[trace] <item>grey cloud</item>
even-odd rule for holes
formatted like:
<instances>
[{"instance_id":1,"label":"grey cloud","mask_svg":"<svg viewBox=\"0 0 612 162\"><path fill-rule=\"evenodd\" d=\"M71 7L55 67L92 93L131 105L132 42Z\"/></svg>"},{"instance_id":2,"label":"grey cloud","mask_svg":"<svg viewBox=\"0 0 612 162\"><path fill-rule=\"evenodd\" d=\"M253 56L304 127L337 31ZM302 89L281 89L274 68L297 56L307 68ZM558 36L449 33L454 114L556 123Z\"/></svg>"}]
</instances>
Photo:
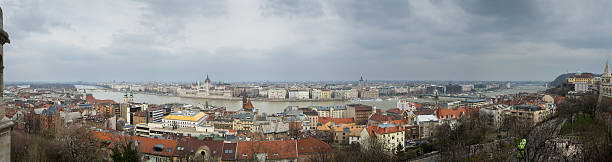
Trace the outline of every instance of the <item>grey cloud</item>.
<instances>
[{"instance_id":1,"label":"grey cloud","mask_svg":"<svg viewBox=\"0 0 612 162\"><path fill-rule=\"evenodd\" d=\"M337 11L338 15L354 23L355 27L362 27L364 26L368 27L381 28L387 30L401 30L406 27L407 23L406 20L410 15L410 5L408 1L394 0L388 1L350 1L343 0L339 1L335 1L334 5Z\"/></svg>"},{"instance_id":2,"label":"grey cloud","mask_svg":"<svg viewBox=\"0 0 612 162\"><path fill-rule=\"evenodd\" d=\"M158 0L136 0L146 5L144 8L148 13L144 15L141 22L143 26L146 26L156 31L161 35L172 34L176 34L185 28L185 25L194 19L204 17L211 18L223 16L227 13L227 1L223 0L216 1L194 0L182 0L178 1Z\"/></svg>"},{"instance_id":3,"label":"grey cloud","mask_svg":"<svg viewBox=\"0 0 612 162\"><path fill-rule=\"evenodd\" d=\"M65 21L53 17L51 13L45 11L43 6L40 5L40 1L14 1L7 1L3 3L4 17L4 24L5 30L11 32L11 37L16 38L21 38L26 36L31 33L35 34L38 33L46 33L53 28L59 27L62 28L70 28L70 24Z\"/></svg>"},{"instance_id":4,"label":"grey cloud","mask_svg":"<svg viewBox=\"0 0 612 162\"><path fill-rule=\"evenodd\" d=\"M301 18L318 17L323 15L324 13L322 5L319 1L305 0L296 0L292 1L280 0L264 0L259 8L262 12L261 14L264 16L277 16L289 18L298 17L296 18Z\"/></svg>"},{"instance_id":5,"label":"grey cloud","mask_svg":"<svg viewBox=\"0 0 612 162\"><path fill-rule=\"evenodd\" d=\"M183 81L201 80L203 74L210 74L213 80L232 81L259 80L353 80L363 75L372 80L385 79L412 80L550 80L560 73L577 69L584 71L600 72L602 60L610 53L610 15L605 2L584 2L577 5L567 1L481 1L477 0L449 1L290 1L265 0L258 6L253 6L261 12L261 23L271 23L268 27L290 32L292 41L272 47L245 47L240 44L213 46L211 50L181 45L189 42L191 37L209 38L205 35L190 35L192 31L186 31L186 26L193 22L227 23L228 15L233 12L232 4L225 1L136 1L144 6L138 10L145 14L138 17L138 29L113 31L110 45L95 49L58 41L42 41L37 39L59 28L73 28L68 22L79 21L58 16L50 16L42 9L56 6L39 6L37 1L23 1L2 2L5 13L5 26L15 42L6 46L6 75L8 81L31 80L57 80L62 81L85 80L115 80L138 81L160 80ZM257 33L261 30L253 27L237 33L253 34L263 39L270 36ZM289 37L273 37L281 40ZM241 38L240 35L226 35Z\"/></svg>"}]
</instances>

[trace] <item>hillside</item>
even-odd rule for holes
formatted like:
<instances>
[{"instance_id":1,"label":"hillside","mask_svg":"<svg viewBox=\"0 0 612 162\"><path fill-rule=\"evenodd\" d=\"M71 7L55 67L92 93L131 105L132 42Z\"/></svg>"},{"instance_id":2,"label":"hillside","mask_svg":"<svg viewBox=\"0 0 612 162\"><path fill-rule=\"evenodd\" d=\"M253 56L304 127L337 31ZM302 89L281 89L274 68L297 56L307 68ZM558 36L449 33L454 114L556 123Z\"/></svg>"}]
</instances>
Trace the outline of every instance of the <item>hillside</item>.
<instances>
[{"instance_id":1,"label":"hillside","mask_svg":"<svg viewBox=\"0 0 612 162\"><path fill-rule=\"evenodd\" d=\"M574 74L575 73L564 73L566 74L562 74L557 77L551 82L550 87L556 87L556 86L566 82L568 78ZM598 77L602 74L593 74L593 76Z\"/></svg>"},{"instance_id":2,"label":"hillside","mask_svg":"<svg viewBox=\"0 0 612 162\"><path fill-rule=\"evenodd\" d=\"M566 74L562 74L557 77L552 81L550 86L552 87L556 87L556 86L566 82L568 78L574 74L575 73L564 73Z\"/></svg>"}]
</instances>

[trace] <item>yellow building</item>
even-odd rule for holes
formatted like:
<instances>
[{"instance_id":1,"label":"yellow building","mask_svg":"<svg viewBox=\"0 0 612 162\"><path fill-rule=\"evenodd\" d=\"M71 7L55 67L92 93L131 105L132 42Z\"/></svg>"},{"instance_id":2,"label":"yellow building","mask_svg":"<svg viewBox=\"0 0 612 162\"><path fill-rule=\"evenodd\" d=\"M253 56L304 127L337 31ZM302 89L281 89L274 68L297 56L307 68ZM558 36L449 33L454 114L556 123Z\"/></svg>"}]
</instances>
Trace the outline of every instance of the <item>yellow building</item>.
<instances>
[{"instance_id":1,"label":"yellow building","mask_svg":"<svg viewBox=\"0 0 612 162\"><path fill-rule=\"evenodd\" d=\"M322 90L321 93L321 99L331 99L331 90Z\"/></svg>"},{"instance_id":2,"label":"yellow building","mask_svg":"<svg viewBox=\"0 0 612 162\"><path fill-rule=\"evenodd\" d=\"M586 83L591 86L595 84L595 79L592 73L584 73L576 72L573 76L569 77L567 81L569 85L570 84L581 83Z\"/></svg>"},{"instance_id":3,"label":"yellow building","mask_svg":"<svg viewBox=\"0 0 612 162\"><path fill-rule=\"evenodd\" d=\"M519 105L513 106L508 109L504 110L504 114L506 118L509 117L515 117L519 119L527 122L530 124L534 125L551 117L554 113L556 109L555 105L551 103L544 103L546 104L532 105Z\"/></svg>"},{"instance_id":4,"label":"yellow building","mask_svg":"<svg viewBox=\"0 0 612 162\"><path fill-rule=\"evenodd\" d=\"M334 122L327 122L317 127L317 130L322 131L330 131L333 129L334 142L338 144L349 144L349 136L352 134L358 134L362 131L364 127L361 125L357 125L353 123L347 124L331 124Z\"/></svg>"},{"instance_id":5,"label":"yellow building","mask_svg":"<svg viewBox=\"0 0 612 162\"><path fill-rule=\"evenodd\" d=\"M177 113L173 113L162 118L162 122L165 128L166 127L172 127L176 126L178 128L191 127L195 127L199 125L205 118L206 114L202 112L179 112Z\"/></svg>"},{"instance_id":6,"label":"yellow building","mask_svg":"<svg viewBox=\"0 0 612 162\"><path fill-rule=\"evenodd\" d=\"M369 126L365 129L362 130L361 134L360 145L366 148L370 146L370 139L374 138L374 142L375 141L379 143L382 144L384 151L392 154L396 152L398 145L403 145L401 146L405 148L404 144L405 140L404 132L404 128L402 127L391 124L383 124L376 126Z\"/></svg>"},{"instance_id":7,"label":"yellow building","mask_svg":"<svg viewBox=\"0 0 612 162\"><path fill-rule=\"evenodd\" d=\"M230 116L233 120L233 129L238 130L252 131L253 129L253 121L255 120L255 116L252 114L246 113L242 113L244 114L235 114Z\"/></svg>"}]
</instances>

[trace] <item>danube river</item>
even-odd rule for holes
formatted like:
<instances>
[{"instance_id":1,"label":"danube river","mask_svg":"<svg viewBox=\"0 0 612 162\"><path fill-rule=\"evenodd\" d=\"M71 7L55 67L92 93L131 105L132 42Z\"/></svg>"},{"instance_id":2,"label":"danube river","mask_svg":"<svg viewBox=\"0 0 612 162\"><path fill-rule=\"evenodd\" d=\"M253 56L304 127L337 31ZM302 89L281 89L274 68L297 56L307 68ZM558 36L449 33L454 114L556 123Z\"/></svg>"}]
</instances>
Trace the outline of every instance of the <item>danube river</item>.
<instances>
[{"instance_id":1,"label":"danube river","mask_svg":"<svg viewBox=\"0 0 612 162\"><path fill-rule=\"evenodd\" d=\"M273 113L280 112L288 106L298 106L302 107L311 106L340 106L352 103L358 103L378 107L376 108L385 110L396 107L397 100L383 100L381 101L362 101L358 102L342 101L319 101L289 102L275 101L277 102L263 101L252 101L254 107L264 113ZM167 96L146 94L134 93L134 102L155 104L176 103L181 103L195 105L203 105L207 102L211 105L227 107L227 110L236 110L240 109L242 105L241 101L216 99L191 98L185 97ZM88 89L86 93L90 93L97 99L110 99L120 103L124 94L123 92L112 91L98 87L92 86L88 86L76 85L76 88L81 89ZM484 94L492 97L496 94L506 94L522 92L528 92L532 93L537 91L544 90L544 86L531 85L529 86L517 86L511 89L503 90L499 92L490 92ZM419 99L420 102L427 101L427 99Z\"/></svg>"}]
</instances>

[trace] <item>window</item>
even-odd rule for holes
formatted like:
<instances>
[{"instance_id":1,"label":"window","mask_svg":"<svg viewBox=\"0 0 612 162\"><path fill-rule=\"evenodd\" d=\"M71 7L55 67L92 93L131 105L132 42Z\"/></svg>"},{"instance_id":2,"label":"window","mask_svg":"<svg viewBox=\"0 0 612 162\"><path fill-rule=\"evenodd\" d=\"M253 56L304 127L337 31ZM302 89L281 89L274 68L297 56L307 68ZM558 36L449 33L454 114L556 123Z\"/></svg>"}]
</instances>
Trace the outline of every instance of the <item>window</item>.
<instances>
[{"instance_id":1,"label":"window","mask_svg":"<svg viewBox=\"0 0 612 162\"><path fill-rule=\"evenodd\" d=\"M171 152L172 150L172 148L167 148L167 152Z\"/></svg>"},{"instance_id":2,"label":"window","mask_svg":"<svg viewBox=\"0 0 612 162\"><path fill-rule=\"evenodd\" d=\"M224 153L229 154L233 153L233 150L224 150Z\"/></svg>"}]
</instances>

